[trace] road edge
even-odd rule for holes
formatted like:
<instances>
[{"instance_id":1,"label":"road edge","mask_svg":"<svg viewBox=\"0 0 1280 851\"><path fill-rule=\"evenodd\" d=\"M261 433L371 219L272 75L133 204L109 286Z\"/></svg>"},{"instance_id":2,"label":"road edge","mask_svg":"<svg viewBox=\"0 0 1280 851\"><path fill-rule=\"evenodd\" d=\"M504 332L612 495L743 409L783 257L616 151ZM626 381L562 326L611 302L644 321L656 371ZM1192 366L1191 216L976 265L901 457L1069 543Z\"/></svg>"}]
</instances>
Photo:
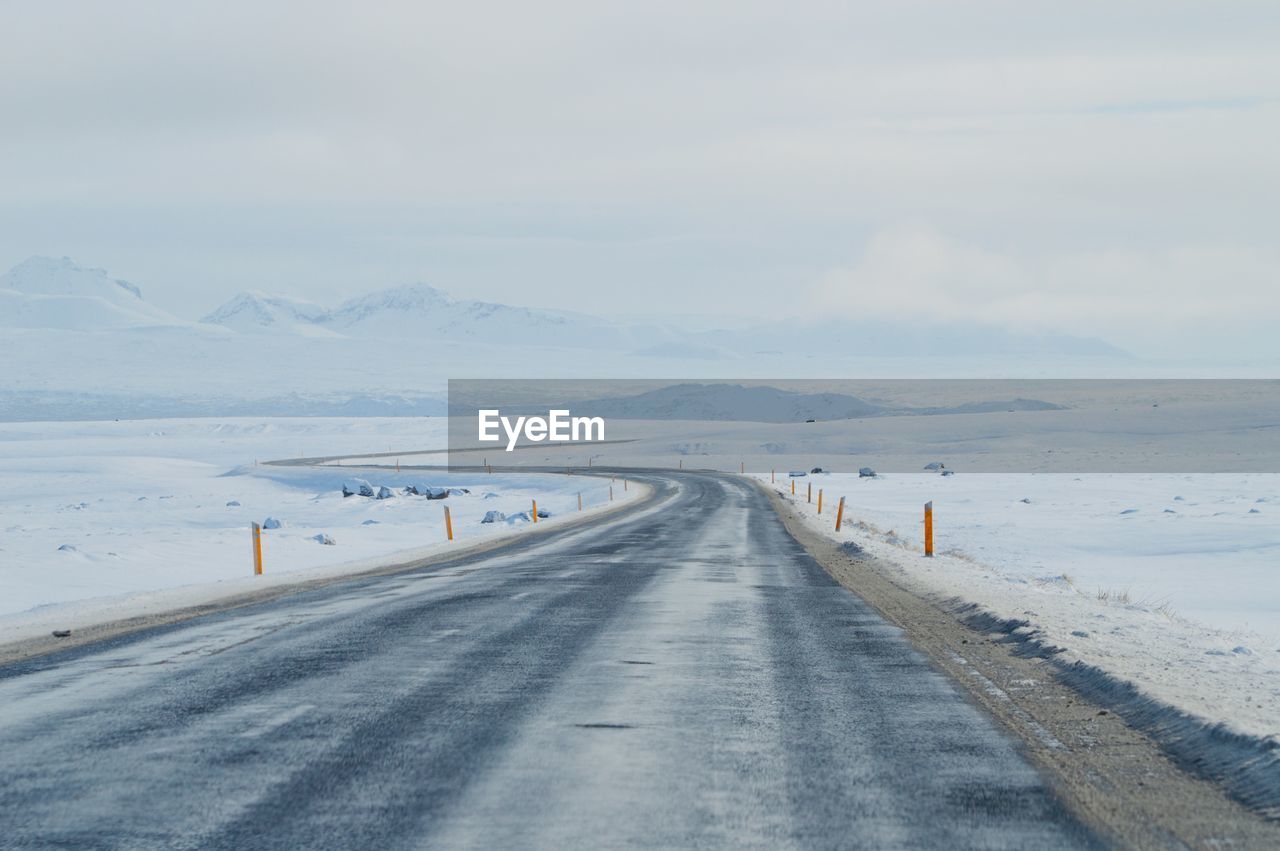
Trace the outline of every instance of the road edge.
<instances>
[{"instance_id":1,"label":"road edge","mask_svg":"<svg viewBox=\"0 0 1280 851\"><path fill-rule=\"evenodd\" d=\"M156 612L100 621L77 627L70 636L59 638L48 634L0 644L0 667L24 662L150 629L227 611L335 584L406 572L429 567L443 567L475 556L526 543L537 535L549 535L616 520L620 516L649 507L658 499L659 491L648 483L632 481L635 485L644 489L638 497L583 517L564 516L553 524L529 525L514 534L463 545L457 549L394 564L339 574L306 578L304 570L297 581L278 584L260 590L234 593L202 603Z\"/></svg>"},{"instance_id":2,"label":"road edge","mask_svg":"<svg viewBox=\"0 0 1280 851\"><path fill-rule=\"evenodd\" d=\"M894 581L891 572L865 553L853 552L808 527L801 516L765 483L748 479L765 493L788 532L838 582L903 631L914 646L1022 743L1024 750L1066 805L1110 844L1134 848L1280 847L1280 825L1244 806L1217 783L1181 768L1162 744L1128 722L1106 700L1107 695L1085 692L1043 655L1030 651L1002 625L967 616L924 598Z\"/></svg>"}]
</instances>

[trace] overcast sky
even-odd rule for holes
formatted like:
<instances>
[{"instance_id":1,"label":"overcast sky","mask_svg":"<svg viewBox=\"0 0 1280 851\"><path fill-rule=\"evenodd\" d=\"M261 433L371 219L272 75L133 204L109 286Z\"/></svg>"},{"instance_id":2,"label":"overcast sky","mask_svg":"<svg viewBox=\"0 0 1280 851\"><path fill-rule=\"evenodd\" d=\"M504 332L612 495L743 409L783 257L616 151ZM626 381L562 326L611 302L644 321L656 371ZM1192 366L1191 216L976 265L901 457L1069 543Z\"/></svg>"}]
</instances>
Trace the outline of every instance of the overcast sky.
<instances>
[{"instance_id":1,"label":"overcast sky","mask_svg":"<svg viewBox=\"0 0 1280 851\"><path fill-rule=\"evenodd\" d=\"M1095 334L1143 354L1279 354L1273 318L1280 314L1280 19L1275 2L809 2L277 3L0 1L0 267L37 253L69 256L140 284L151 301L183 315L200 315L240 289L267 289L328 303L389 284L425 280L455 295L616 315L935 317Z\"/></svg>"}]
</instances>

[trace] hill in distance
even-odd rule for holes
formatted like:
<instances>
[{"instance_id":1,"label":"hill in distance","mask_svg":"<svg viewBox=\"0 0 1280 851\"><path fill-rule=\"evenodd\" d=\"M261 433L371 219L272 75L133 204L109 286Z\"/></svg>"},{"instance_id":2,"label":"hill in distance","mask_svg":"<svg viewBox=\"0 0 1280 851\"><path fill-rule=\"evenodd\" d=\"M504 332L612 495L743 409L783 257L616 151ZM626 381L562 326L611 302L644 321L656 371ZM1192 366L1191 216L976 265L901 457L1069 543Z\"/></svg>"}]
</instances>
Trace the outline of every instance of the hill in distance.
<instances>
[{"instance_id":1,"label":"hill in distance","mask_svg":"<svg viewBox=\"0 0 1280 851\"><path fill-rule=\"evenodd\" d=\"M409 415L437 409L449 378L615 376L633 378L674 374L687 381L723 382L726 376L802 375L816 377L858 374L872 358L878 371L919 373L943 362L956 372L969 364L1023 364L1041 356L1039 369L1086 371L1113 367L1121 353L1101 340L1022 336L1001 328L945 327L861 321L782 320L753 329L681 330L675 321L611 319L579 313L456 298L428 284L412 283L360 295L332 308L302 299L259 291L241 292L196 323L148 303L140 287L66 258L32 257L0 277L0 403L0 419L124 418L157 411L206 415L223 409L275 415L330 410L333 400L343 400L342 411ZM701 407L704 416L737 418L762 409L769 418L842 418L872 414L846 398L707 398L698 390L687 399L616 400L616 417L636 409ZM946 359L909 360L941 352Z\"/></svg>"},{"instance_id":2,"label":"hill in distance","mask_svg":"<svg viewBox=\"0 0 1280 851\"><path fill-rule=\"evenodd\" d=\"M681 383L633 395L574 402L574 409L613 419L682 420L779 423L792 422L842 420L885 416L984 413L1004 411L1033 411L1064 410L1062 405L1035 399L990 400L953 405L918 407L875 403L852 395L832 392L806 393L765 386L718 383Z\"/></svg>"},{"instance_id":3,"label":"hill in distance","mask_svg":"<svg viewBox=\"0 0 1280 851\"><path fill-rule=\"evenodd\" d=\"M111 278L105 270L80 267L69 258L37 257L24 261L0 277L0 326L15 328L46 328L72 330L128 329L149 326L190 324L145 301L139 288L125 281Z\"/></svg>"},{"instance_id":4,"label":"hill in distance","mask_svg":"<svg viewBox=\"0 0 1280 851\"><path fill-rule=\"evenodd\" d=\"M222 326L246 334L283 333L315 338L338 337L342 335L326 327L330 314L325 308L305 300L253 291L246 291L238 294L202 319L202 323Z\"/></svg>"}]
</instances>

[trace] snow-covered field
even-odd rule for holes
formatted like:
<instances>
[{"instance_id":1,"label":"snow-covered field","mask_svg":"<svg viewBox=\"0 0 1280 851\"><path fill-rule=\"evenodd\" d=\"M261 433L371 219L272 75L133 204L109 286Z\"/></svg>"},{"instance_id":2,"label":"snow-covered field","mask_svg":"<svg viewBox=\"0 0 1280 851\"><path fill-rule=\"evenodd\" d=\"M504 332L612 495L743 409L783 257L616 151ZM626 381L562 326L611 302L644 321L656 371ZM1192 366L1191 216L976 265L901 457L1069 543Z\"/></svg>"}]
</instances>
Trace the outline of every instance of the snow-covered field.
<instances>
[{"instance_id":1,"label":"snow-covered field","mask_svg":"<svg viewBox=\"0 0 1280 851\"><path fill-rule=\"evenodd\" d=\"M1067 655L1134 683L1148 694L1204 718L1226 721L1236 730L1262 736L1280 736L1280 476L1272 474L1188 475L921 474L860 478L855 474L818 474L796 479L796 496L790 496L790 482L780 474L775 487L796 504L814 529L860 546L894 567L901 580L925 595L974 602L1002 618L1028 621L1040 630L1041 641L1064 648ZM923 558L923 504L934 501L936 558ZM846 497L843 530L833 530L839 497ZM825 496L822 517L815 512L819 487ZM807 484L813 482L814 503L807 502Z\"/></svg>"},{"instance_id":2,"label":"snow-covered field","mask_svg":"<svg viewBox=\"0 0 1280 851\"><path fill-rule=\"evenodd\" d=\"M299 456L437 448L444 444L444 422L435 419L307 418L0 424L0 616L76 601L218 583L227 591L244 591L252 570L249 524L275 518L282 526L263 532L266 581L372 567L447 548L442 506L450 506L456 545L485 536L509 534L529 524L518 515L530 510L532 498L555 518L576 513L579 490L588 509L609 503L608 480L551 475L464 475L414 469L358 471L334 468L266 466L254 462ZM388 500L342 495L342 482L357 476L396 491ZM401 492L406 485L470 490L439 501ZM508 522L481 523L489 510L513 516ZM639 493L617 487L614 496L620 501ZM433 456L417 456L417 463L433 463ZM327 534L333 545L316 541Z\"/></svg>"},{"instance_id":3,"label":"snow-covered field","mask_svg":"<svg viewBox=\"0 0 1280 851\"><path fill-rule=\"evenodd\" d=\"M445 445L445 422L431 418L278 418L0 424L0 639L89 613L132 614L141 598L152 612L297 578L346 573L446 549L442 505L451 506L457 543L516 532L524 522L480 523L488 510L518 516L534 499L556 519L576 513L579 490L589 511L608 504L608 481L546 474L479 475L415 470L408 463L441 463L443 458L409 453ZM1000 617L1030 621L1068 655L1134 682L1150 694L1199 715L1260 736L1280 734L1280 475L1092 475L921 473L861 479L855 474L820 474L798 479L796 502L814 526L831 535L838 497L848 498L842 540L853 541L895 566L902 580L926 595L976 602ZM255 462L290 457L405 452L402 470L266 466ZM248 523L280 520L264 537L265 577L252 578ZM388 500L342 496L341 484L355 475L396 491ZM934 501L938 558L922 558L922 504ZM440 501L403 493L408 484L468 489ZM804 501L807 482L824 491L824 514ZM639 494L614 488L618 501ZM777 489L790 493L780 470Z\"/></svg>"}]
</instances>

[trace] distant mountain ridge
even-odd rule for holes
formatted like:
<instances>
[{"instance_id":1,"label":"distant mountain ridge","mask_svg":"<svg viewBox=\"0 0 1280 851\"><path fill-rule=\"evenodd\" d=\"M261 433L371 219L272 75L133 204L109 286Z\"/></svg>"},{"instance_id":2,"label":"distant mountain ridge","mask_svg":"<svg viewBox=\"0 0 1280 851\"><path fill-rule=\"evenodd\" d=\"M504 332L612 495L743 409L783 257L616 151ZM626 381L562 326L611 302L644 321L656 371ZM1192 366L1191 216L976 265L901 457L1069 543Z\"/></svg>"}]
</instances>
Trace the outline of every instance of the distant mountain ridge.
<instances>
[{"instance_id":1,"label":"distant mountain ridge","mask_svg":"<svg viewBox=\"0 0 1280 851\"><path fill-rule=\"evenodd\" d=\"M998 326L971 325L958 323L883 321L865 318L861 319L826 319L804 323L795 329L809 345L820 344L828 348L837 347L847 355L933 358L967 354L980 354L1002 356L1040 355L1083 357L1129 357L1128 353L1100 339L1053 333L1030 334L1014 332ZM698 338L707 344L742 351L753 351L776 348L777 330L776 326L760 326L751 329L703 332ZM795 323L783 323L787 330Z\"/></svg>"},{"instance_id":2,"label":"distant mountain ridge","mask_svg":"<svg viewBox=\"0 0 1280 851\"><path fill-rule=\"evenodd\" d=\"M253 291L246 291L238 294L202 319L202 323L223 326L242 333L263 333L279 331L310 337L336 337L341 336L323 326L328 322L330 314L324 307L305 300Z\"/></svg>"},{"instance_id":3,"label":"distant mountain ridge","mask_svg":"<svg viewBox=\"0 0 1280 851\"><path fill-rule=\"evenodd\" d=\"M777 321L757 327L694 331L647 320L608 319L586 314L456 298L425 283L405 284L351 298L335 308L269 292L242 291L196 323L148 303L142 288L66 258L32 257L0 276L0 418L64 419L236 411L312 414L339 411L417 416L440 404L448 378L645 377L670 374L687 381L724 381L726 376L804 375L815 378L875 372L916 374L943 364L952 373L969 368L1002 374L1032 363L1037 374L1093 371L1115 367L1119 352L1100 340L1022 335L1000 328L814 319ZM812 408L809 414L824 418L857 414L830 401L830 409ZM779 408L778 417L800 412Z\"/></svg>"},{"instance_id":4,"label":"distant mountain ridge","mask_svg":"<svg viewBox=\"0 0 1280 851\"><path fill-rule=\"evenodd\" d=\"M126 281L111 278L104 269L80 267L67 257L55 258L35 256L19 264L0 277L0 326L16 328L49 328L71 330L93 330L122 329L149 326L190 324L145 301L139 288Z\"/></svg>"},{"instance_id":5,"label":"distant mountain ridge","mask_svg":"<svg viewBox=\"0 0 1280 851\"><path fill-rule=\"evenodd\" d=\"M638 346L656 341L674 341L674 333L659 326L634 326L582 314L455 298L439 289L423 283L410 283L351 298L332 311L306 302L313 310L305 312L290 307L298 300L261 293L242 292L207 316L203 321L249 332L270 328L315 336L307 327L318 328L346 337L381 337L393 339L443 339L489 341L502 344L537 345L579 348Z\"/></svg>"},{"instance_id":6,"label":"distant mountain ridge","mask_svg":"<svg viewBox=\"0 0 1280 851\"><path fill-rule=\"evenodd\" d=\"M918 407L875 403L850 394L829 392L803 393L770 386L720 383L680 383L628 396L602 398L574 402L574 408L598 416L616 419L677 420L784 423L791 422L842 420L895 415L933 415L981 413L1003 411L1038 411L1063 410L1063 406L1047 401L1032 399L992 400L947 406Z\"/></svg>"},{"instance_id":7,"label":"distant mountain ridge","mask_svg":"<svg viewBox=\"0 0 1280 851\"><path fill-rule=\"evenodd\" d=\"M530 346L634 352L639 357L666 360L733 363L745 356L766 355L784 338L809 348L859 357L1027 356L1127 357L1126 353L1101 340L1057 334L1019 334L999 327L858 320L781 321L773 325L742 329L683 331L662 324L619 321L586 314L456 298L424 282L404 284L351 298L332 310L308 300L255 290L240 292L194 324L145 302L140 289L99 269L80 267L68 258L32 257L0 277L0 326L73 330L105 330L152 326L178 326L226 329L237 334L286 336L315 339L370 338L469 342L499 346Z\"/></svg>"}]
</instances>

